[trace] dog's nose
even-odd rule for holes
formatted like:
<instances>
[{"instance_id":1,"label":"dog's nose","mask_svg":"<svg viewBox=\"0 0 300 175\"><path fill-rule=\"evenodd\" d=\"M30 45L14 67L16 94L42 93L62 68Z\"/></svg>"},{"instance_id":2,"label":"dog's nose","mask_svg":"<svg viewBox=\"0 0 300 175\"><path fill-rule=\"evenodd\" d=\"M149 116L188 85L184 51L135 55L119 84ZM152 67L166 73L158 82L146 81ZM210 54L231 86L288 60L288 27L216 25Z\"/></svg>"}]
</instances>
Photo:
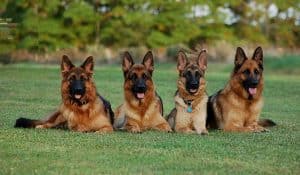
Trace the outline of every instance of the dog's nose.
<instances>
[{"instance_id":1,"label":"dog's nose","mask_svg":"<svg viewBox=\"0 0 300 175\"><path fill-rule=\"evenodd\" d=\"M191 87L194 88L198 88L199 84L199 82L195 80L194 80L190 82Z\"/></svg>"},{"instance_id":2,"label":"dog's nose","mask_svg":"<svg viewBox=\"0 0 300 175\"><path fill-rule=\"evenodd\" d=\"M199 84L198 81L193 81L192 80L191 85L196 86Z\"/></svg>"},{"instance_id":3,"label":"dog's nose","mask_svg":"<svg viewBox=\"0 0 300 175\"><path fill-rule=\"evenodd\" d=\"M84 90L82 89L84 88L78 87L74 88L75 95L76 94L82 94Z\"/></svg>"},{"instance_id":4,"label":"dog's nose","mask_svg":"<svg viewBox=\"0 0 300 175\"><path fill-rule=\"evenodd\" d=\"M145 92L146 90L146 82L144 80L140 79L135 83L135 87L134 85L135 88L134 88L136 92Z\"/></svg>"},{"instance_id":5,"label":"dog's nose","mask_svg":"<svg viewBox=\"0 0 300 175\"><path fill-rule=\"evenodd\" d=\"M137 90L140 91L144 91L146 89L146 85L144 84L138 84L137 86Z\"/></svg>"},{"instance_id":6,"label":"dog's nose","mask_svg":"<svg viewBox=\"0 0 300 175\"><path fill-rule=\"evenodd\" d=\"M72 85L73 93L76 94L83 94L85 90L84 89L83 83L80 81L74 81L74 83Z\"/></svg>"},{"instance_id":7,"label":"dog's nose","mask_svg":"<svg viewBox=\"0 0 300 175\"><path fill-rule=\"evenodd\" d=\"M259 81L255 79L256 80L252 80L251 84L253 85L251 86L257 86L259 82Z\"/></svg>"}]
</instances>

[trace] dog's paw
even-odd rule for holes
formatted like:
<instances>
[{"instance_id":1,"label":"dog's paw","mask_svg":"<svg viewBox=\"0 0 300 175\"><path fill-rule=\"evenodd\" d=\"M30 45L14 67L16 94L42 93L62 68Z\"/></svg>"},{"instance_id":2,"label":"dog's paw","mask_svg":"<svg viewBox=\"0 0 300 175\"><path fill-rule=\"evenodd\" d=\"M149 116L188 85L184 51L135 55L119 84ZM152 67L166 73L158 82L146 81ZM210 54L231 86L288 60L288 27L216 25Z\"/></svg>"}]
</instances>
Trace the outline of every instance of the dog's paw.
<instances>
[{"instance_id":1,"label":"dog's paw","mask_svg":"<svg viewBox=\"0 0 300 175\"><path fill-rule=\"evenodd\" d=\"M167 132L169 133L173 131L172 130L170 126L168 125L163 129L161 130Z\"/></svg>"},{"instance_id":2,"label":"dog's paw","mask_svg":"<svg viewBox=\"0 0 300 175\"><path fill-rule=\"evenodd\" d=\"M258 127L254 129L253 132L257 133L264 132L269 132L270 130L266 128L262 127Z\"/></svg>"},{"instance_id":3,"label":"dog's paw","mask_svg":"<svg viewBox=\"0 0 300 175\"><path fill-rule=\"evenodd\" d=\"M103 134L108 133L112 133L113 132L113 128L111 127L105 127L100 129L94 132L96 133Z\"/></svg>"},{"instance_id":4,"label":"dog's paw","mask_svg":"<svg viewBox=\"0 0 300 175\"><path fill-rule=\"evenodd\" d=\"M44 125L38 125L34 127L38 129L43 129L47 127Z\"/></svg>"},{"instance_id":5,"label":"dog's paw","mask_svg":"<svg viewBox=\"0 0 300 175\"><path fill-rule=\"evenodd\" d=\"M182 128L177 128L175 129L177 133L192 134L198 133L196 131L188 127L184 127Z\"/></svg>"},{"instance_id":6,"label":"dog's paw","mask_svg":"<svg viewBox=\"0 0 300 175\"><path fill-rule=\"evenodd\" d=\"M203 129L199 131L197 131L197 134L202 135L208 135L209 134L207 129Z\"/></svg>"},{"instance_id":7,"label":"dog's paw","mask_svg":"<svg viewBox=\"0 0 300 175\"><path fill-rule=\"evenodd\" d=\"M168 132L172 132L172 130L170 126L168 125L170 124L165 123L158 125L153 128L159 131Z\"/></svg>"},{"instance_id":8,"label":"dog's paw","mask_svg":"<svg viewBox=\"0 0 300 175\"><path fill-rule=\"evenodd\" d=\"M131 128L127 130L129 131L127 132L134 133L142 133L141 129L139 128Z\"/></svg>"},{"instance_id":9,"label":"dog's paw","mask_svg":"<svg viewBox=\"0 0 300 175\"><path fill-rule=\"evenodd\" d=\"M252 132L257 133L264 132L268 132L269 130L268 129L258 125L254 125L249 127Z\"/></svg>"}]
</instances>

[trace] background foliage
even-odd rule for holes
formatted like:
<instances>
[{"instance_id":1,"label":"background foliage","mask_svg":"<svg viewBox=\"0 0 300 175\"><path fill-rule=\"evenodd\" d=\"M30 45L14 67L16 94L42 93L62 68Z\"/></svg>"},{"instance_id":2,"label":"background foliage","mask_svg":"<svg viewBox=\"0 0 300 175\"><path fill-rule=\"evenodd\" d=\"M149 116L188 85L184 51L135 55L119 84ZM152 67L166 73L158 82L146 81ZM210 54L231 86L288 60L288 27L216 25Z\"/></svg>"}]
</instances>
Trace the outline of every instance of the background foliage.
<instances>
[{"instance_id":1,"label":"background foliage","mask_svg":"<svg viewBox=\"0 0 300 175\"><path fill-rule=\"evenodd\" d=\"M5 54L20 50L26 50L32 53L47 53L68 48L74 48L85 52L96 45L96 50L100 48L107 48L116 49L132 47L145 47L151 49L164 48L180 44L191 48L198 44L208 44L212 45L218 41L225 41L232 44L240 43L255 44L288 48L299 48L300 42L300 2L295 0L276 0L272 1L266 0L220 0L216 1L194 0L147 0L74 0L3 0L0 4L0 18L5 19L10 18L12 23L16 23L18 27L11 27L9 31L13 38L9 39L2 34L0 40L0 53ZM0 28L3 34L4 27Z\"/></svg>"}]
</instances>

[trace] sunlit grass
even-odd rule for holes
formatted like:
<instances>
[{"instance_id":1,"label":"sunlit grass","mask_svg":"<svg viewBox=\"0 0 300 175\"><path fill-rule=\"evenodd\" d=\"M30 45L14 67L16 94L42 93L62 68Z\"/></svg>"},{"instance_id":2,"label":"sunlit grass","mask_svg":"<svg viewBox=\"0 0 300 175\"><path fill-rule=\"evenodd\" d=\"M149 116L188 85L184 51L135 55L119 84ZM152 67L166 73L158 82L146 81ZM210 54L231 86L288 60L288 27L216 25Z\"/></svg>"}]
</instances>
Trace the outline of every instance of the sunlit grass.
<instances>
[{"instance_id":1,"label":"sunlit grass","mask_svg":"<svg viewBox=\"0 0 300 175\"><path fill-rule=\"evenodd\" d=\"M140 134L132 134L121 132L116 132L112 134L102 135L91 133L80 133L58 130L13 129L15 119L21 116L32 118L41 118L56 108L60 102L60 77L59 66L27 65L0 66L0 174L300 174L300 154L299 145L300 127L299 122L300 110L299 106L300 92L300 75L274 75L271 70L266 71L265 106L262 114L262 118L270 118L277 122L278 126L272 128L271 132L258 134L226 133L212 130L208 136L189 135L170 133L162 133L151 131ZM97 66L94 75L98 90L101 94L111 101L114 108L123 102L122 88L123 84L123 77L119 64L110 66ZM162 97L166 115L174 106L173 96L175 91L177 75L175 64L158 65L153 75L157 90ZM212 63L207 71L208 91L209 95L223 87L229 77L230 71L225 71L233 65L219 66L216 70Z\"/></svg>"}]
</instances>

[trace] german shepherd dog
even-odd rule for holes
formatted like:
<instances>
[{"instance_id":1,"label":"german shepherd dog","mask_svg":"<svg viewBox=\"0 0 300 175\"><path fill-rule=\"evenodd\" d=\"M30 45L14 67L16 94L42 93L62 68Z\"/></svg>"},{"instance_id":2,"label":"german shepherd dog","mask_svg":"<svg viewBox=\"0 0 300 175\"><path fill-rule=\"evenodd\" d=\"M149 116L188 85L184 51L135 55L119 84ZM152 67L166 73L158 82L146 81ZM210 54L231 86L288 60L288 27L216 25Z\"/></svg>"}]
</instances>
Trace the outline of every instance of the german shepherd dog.
<instances>
[{"instance_id":1,"label":"german shepherd dog","mask_svg":"<svg viewBox=\"0 0 300 175\"><path fill-rule=\"evenodd\" d=\"M124 96L125 102L115 110L115 120L114 127L118 129L124 129L130 132L135 133L139 133L149 129L153 129L161 131L165 131L169 132L171 129L167 122L163 117L163 106L161 98L156 93L154 84L152 80L152 74L154 70L154 64L152 52L148 51L146 54L141 64L135 64L131 56L128 52L125 52L123 57L122 64L122 68L124 76Z\"/></svg>"},{"instance_id":2,"label":"german shepherd dog","mask_svg":"<svg viewBox=\"0 0 300 175\"><path fill-rule=\"evenodd\" d=\"M262 95L264 83L263 76L263 51L261 47L257 47L254 52L252 58L248 58L242 48L238 47L236 51L234 64L235 64L234 68L229 81L225 87L225 88L219 91L215 94L209 97L208 108L208 119L207 123L210 128L217 128L226 131L249 132L261 132L268 130L264 127L277 125L272 121L267 119L263 120L258 120L263 106L263 99Z\"/></svg>"},{"instance_id":3,"label":"german shepherd dog","mask_svg":"<svg viewBox=\"0 0 300 175\"><path fill-rule=\"evenodd\" d=\"M66 126L70 130L82 132L113 132L112 122L113 124L113 113L109 102L107 101L96 92L96 88L92 77L94 64L92 56L88 57L83 64L79 67L75 67L70 60L65 54L62 58L61 67L62 79L61 86L61 90L62 102L57 111L44 120L33 120L24 118L20 118L16 120L15 127L34 128L54 128Z\"/></svg>"},{"instance_id":4,"label":"german shepherd dog","mask_svg":"<svg viewBox=\"0 0 300 175\"><path fill-rule=\"evenodd\" d=\"M208 98L206 91L205 71L207 67L207 55L205 50L202 50L195 60L191 59L193 58L188 59L185 53L182 51L179 52L177 58L178 58L177 69L179 73L179 77L177 83L177 90L175 94L175 107L167 117L169 123L173 130L177 132L187 133L208 134L206 127L207 108L207 104Z\"/></svg>"}]
</instances>

